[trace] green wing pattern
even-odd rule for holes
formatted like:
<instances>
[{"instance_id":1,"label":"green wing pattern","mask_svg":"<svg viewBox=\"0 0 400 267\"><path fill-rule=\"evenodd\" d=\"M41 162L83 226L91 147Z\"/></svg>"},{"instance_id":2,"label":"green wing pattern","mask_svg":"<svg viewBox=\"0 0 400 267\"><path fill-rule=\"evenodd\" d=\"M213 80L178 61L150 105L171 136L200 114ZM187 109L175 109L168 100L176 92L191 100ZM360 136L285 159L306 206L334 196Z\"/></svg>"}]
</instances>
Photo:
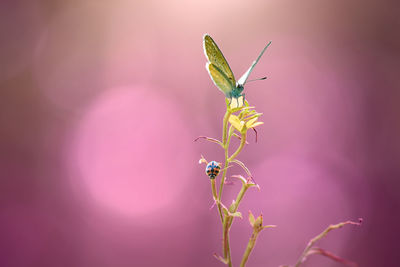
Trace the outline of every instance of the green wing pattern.
<instances>
[{"instance_id":1,"label":"green wing pattern","mask_svg":"<svg viewBox=\"0 0 400 267\"><path fill-rule=\"evenodd\" d=\"M236 81L233 73L221 51L218 47L217 45L211 37L207 34L205 34L204 37L204 48L205 54L210 63L214 64L223 74L225 74L231 85L231 87L236 87Z\"/></svg>"},{"instance_id":2,"label":"green wing pattern","mask_svg":"<svg viewBox=\"0 0 400 267\"><path fill-rule=\"evenodd\" d=\"M216 86L224 93L227 98L232 98L231 93L234 88L235 88L232 84L230 79L215 65L209 62L206 64L206 68L209 73L211 78Z\"/></svg>"}]
</instances>

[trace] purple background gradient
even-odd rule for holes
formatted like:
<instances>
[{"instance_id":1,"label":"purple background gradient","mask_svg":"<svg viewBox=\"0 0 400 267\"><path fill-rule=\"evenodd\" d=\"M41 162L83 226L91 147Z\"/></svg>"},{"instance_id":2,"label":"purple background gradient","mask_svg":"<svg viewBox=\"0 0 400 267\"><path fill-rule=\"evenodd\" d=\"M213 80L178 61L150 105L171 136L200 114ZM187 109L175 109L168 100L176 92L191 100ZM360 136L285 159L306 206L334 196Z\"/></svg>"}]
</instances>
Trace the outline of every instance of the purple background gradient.
<instances>
[{"instance_id":1,"label":"purple background gradient","mask_svg":"<svg viewBox=\"0 0 400 267\"><path fill-rule=\"evenodd\" d=\"M400 77L400 8L396 1L290 1L286 0L262 1L205 0L201 1L33 1L2 0L0 13L0 266L222 266L211 254L221 252L221 229L216 209L209 210L212 203L209 181L204 172L204 166L197 163L202 153L208 160L223 161L223 153L217 145L192 139L200 135L220 138L225 99L211 81L206 71L202 43L203 33L209 33L220 46L237 77L243 73L270 39L272 43L250 77L255 78L267 75L269 79L248 84L245 89L247 100L265 114L260 118L265 124L258 128L259 141L255 144L253 132L249 136L249 144L239 157L252 171L262 191L250 189L239 209L246 217L242 220L236 220L231 231L231 243L234 265L238 265L251 231L247 218L247 210L264 215L264 223L279 225L261 234L247 266L275 266L294 263L310 238L322 231L329 224L362 217L365 223L360 227L349 226L331 233L317 245L367 267L398 266L400 212ZM320 256L313 256L303 266L342 266ZM239 184L225 187L224 202L229 203L237 194ZM229 174L243 174L239 168L232 167Z\"/></svg>"}]
</instances>

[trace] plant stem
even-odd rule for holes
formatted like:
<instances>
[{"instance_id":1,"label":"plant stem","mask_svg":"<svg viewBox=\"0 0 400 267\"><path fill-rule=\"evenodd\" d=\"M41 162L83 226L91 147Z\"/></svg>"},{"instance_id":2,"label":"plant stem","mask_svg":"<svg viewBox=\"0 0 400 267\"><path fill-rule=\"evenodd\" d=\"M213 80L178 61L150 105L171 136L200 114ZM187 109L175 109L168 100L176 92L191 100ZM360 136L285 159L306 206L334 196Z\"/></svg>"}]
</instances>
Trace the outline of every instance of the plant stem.
<instances>
[{"instance_id":1,"label":"plant stem","mask_svg":"<svg viewBox=\"0 0 400 267\"><path fill-rule=\"evenodd\" d=\"M240 267L244 267L248 259L250 254L254 247L259 233L260 232L255 229L254 229L247 246L244 254L242 258L242 260L240 264Z\"/></svg>"},{"instance_id":2,"label":"plant stem","mask_svg":"<svg viewBox=\"0 0 400 267\"><path fill-rule=\"evenodd\" d=\"M221 201L224 183L226 178L227 169L229 164L241 151L246 143L246 132L242 133L241 137L241 141L239 146L235 152L229 158L229 146L231 138L234 132L232 125L229 129L229 134L227 128L230 115L231 115L231 111L227 108L223 121L223 126L222 141L224 149L225 154L225 158L224 167L222 175L221 180L217 201L218 209L220 217L223 227L223 248L224 258L227 262L227 266L231 267L232 265L230 249L229 240L229 231L232 224L234 218L226 214L223 216ZM238 194L235 203L228 209L232 212L236 212L238 208L239 204L248 188L244 183L242 187ZM213 196L216 196L215 180L212 184Z\"/></svg>"},{"instance_id":3,"label":"plant stem","mask_svg":"<svg viewBox=\"0 0 400 267\"><path fill-rule=\"evenodd\" d=\"M241 134L241 142L238 148L235 152L235 153L231 155L232 156L228 158L228 162L231 162L241 151L245 145L246 143L246 132L245 132Z\"/></svg>"},{"instance_id":4,"label":"plant stem","mask_svg":"<svg viewBox=\"0 0 400 267\"><path fill-rule=\"evenodd\" d=\"M223 186L226 178L226 174L229 163L229 159L228 161L229 155L229 146L232 135L234 131L232 127L232 125L229 129L229 132L228 137L226 141L226 143L224 143L224 149L225 159L224 168L221 180L220 188L218 198L220 201L222 197Z\"/></svg>"},{"instance_id":5,"label":"plant stem","mask_svg":"<svg viewBox=\"0 0 400 267\"><path fill-rule=\"evenodd\" d=\"M215 179L211 179L211 183L212 193L214 200L215 201L217 201L218 198L216 188L216 184Z\"/></svg>"},{"instance_id":6,"label":"plant stem","mask_svg":"<svg viewBox=\"0 0 400 267\"><path fill-rule=\"evenodd\" d=\"M231 127L229 130L229 139L227 135L227 130L230 114L231 116L231 111L227 109L227 110L224 116L223 123L223 132L222 137L224 150L225 154L225 158L224 167L221 179L219 191L217 201L218 211L220 216L221 222L222 224L223 222L223 216L221 204L220 204L222 196L223 188L224 183L229 162L228 161L228 156L229 146L231 134Z\"/></svg>"},{"instance_id":7,"label":"plant stem","mask_svg":"<svg viewBox=\"0 0 400 267\"><path fill-rule=\"evenodd\" d=\"M222 192L225 179L228 166L228 149L225 145L225 161L223 170L221 179L220 186L218 194L217 201L218 209L221 221L222 224L224 220L224 219L222 211L221 200L222 196Z\"/></svg>"},{"instance_id":8,"label":"plant stem","mask_svg":"<svg viewBox=\"0 0 400 267\"><path fill-rule=\"evenodd\" d=\"M234 217L229 216L225 216L224 218L223 227L223 245L224 257L227 261L227 265L231 266L231 257L230 253L229 236L229 231L231 226L233 222ZM248 188L250 188L245 184L244 183L240 191L237 196L236 200L231 206L229 209L232 213L236 212L238 208L239 204Z\"/></svg>"},{"instance_id":9,"label":"plant stem","mask_svg":"<svg viewBox=\"0 0 400 267\"><path fill-rule=\"evenodd\" d=\"M223 225L223 245L224 257L227 261L228 266L232 266L231 259L230 251L229 238L229 231L231 226L233 222L234 217L229 216L225 216L224 218ZM239 205L244 196L245 193L249 187L245 184L243 182L242 187L237 196L236 201L230 206L229 211L233 213L237 211ZM226 162L229 163L230 161L228 158L228 148L231 137L233 133L233 128L230 128L229 135L227 141L227 147L225 155L226 159ZM245 141L246 140L242 141L240 146L244 147ZM236 150L239 151L236 155L238 155L239 154L241 149ZM242 135L242 140L245 139Z\"/></svg>"},{"instance_id":10,"label":"plant stem","mask_svg":"<svg viewBox=\"0 0 400 267\"><path fill-rule=\"evenodd\" d=\"M330 225L321 233L315 237L311 239L306 247L298 260L295 265L295 267L299 267L303 261L304 261L307 256L308 253L314 244L318 241L324 237L332 230L340 228L348 224L358 225L362 224L359 222L359 223L351 221L345 221L347 222L342 222L334 225Z\"/></svg>"},{"instance_id":11,"label":"plant stem","mask_svg":"<svg viewBox=\"0 0 400 267\"><path fill-rule=\"evenodd\" d=\"M235 213L237 210L241 201L244 196L245 193L249 187L245 184L243 184L241 190L239 192L235 201L231 206L229 209L231 213ZM233 222L234 217L230 218L228 226L230 228Z\"/></svg>"},{"instance_id":12,"label":"plant stem","mask_svg":"<svg viewBox=\"0 0 400 267\"><path fill-rule=\"evenodd\" d=\"M239 204L241 201L245 193L249 187L245 184L243 184L241 189L237 196L237 197L233 205L232 204L232 209L229 211L233 213L237 211Z\"/></svg>"},{"instance_id":13,"label":"plant stem","mask_svg":"<svg viewBox=\"0 0 400 267\"><path fill-rule=\"evenodd\" d=\"M229 239L229 226L230 218L232 217L226 216L224 217L223 228L223 245L224 257L227 261L228 266L230 267L232 266L230 250Z\"/></svg>"},{"instance_id":14,"label":"plant stem","mask_svg":"<svg viewBox=\"0 0 400 267\"><path fill-rule=\"evenodd\" d=\"M222 142L225 146L227 139L227 127L230 115L231 115L231 112L228 108L224 116L223 121L223 129L222 138Z\"/></svg>"},{"instance_id":15,"label":"plant stem","mask_svg":"<svg viewBox=\"0 0 400 267\"><path fill-rule=\"evenodd\" d=\"M223 218L222 215L221 204L219 203L220 216L221 216L223 228L223 247L224 257L227 261L228 266L230 267L232 266L230 250L229 239L229 228L230 220L229 222L230 217L229 216L225 214ZM220 188L218 198L219 202L220 201L222 197L222 192L225 179L227 170L229 164L228 160L229 154L229 146L231 138L233 132L232 127L230 127L228 136L224 143L225 157L225 161L223 174L221 180Z\"/></svg>"}]
</instances>

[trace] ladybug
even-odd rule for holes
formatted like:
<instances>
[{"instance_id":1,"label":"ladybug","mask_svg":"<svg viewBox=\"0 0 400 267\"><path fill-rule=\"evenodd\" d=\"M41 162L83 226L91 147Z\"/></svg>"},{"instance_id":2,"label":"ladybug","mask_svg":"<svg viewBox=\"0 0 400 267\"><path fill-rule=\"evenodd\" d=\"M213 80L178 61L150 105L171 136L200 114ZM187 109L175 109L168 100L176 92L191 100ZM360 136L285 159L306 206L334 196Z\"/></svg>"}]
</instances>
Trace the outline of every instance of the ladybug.
<instances>
[{"instance_id":1,"label":"ladybug","mask_svg":"<svg viewBox=\"0 0 400 267\"><path fill-rule=\"evenodd\" d=\"M214 178L218 175L221 168L219 163L215 161L212 161L207 164L205 172L210 178L211 179L216 179Z\"/></svg>"}]
</instances>

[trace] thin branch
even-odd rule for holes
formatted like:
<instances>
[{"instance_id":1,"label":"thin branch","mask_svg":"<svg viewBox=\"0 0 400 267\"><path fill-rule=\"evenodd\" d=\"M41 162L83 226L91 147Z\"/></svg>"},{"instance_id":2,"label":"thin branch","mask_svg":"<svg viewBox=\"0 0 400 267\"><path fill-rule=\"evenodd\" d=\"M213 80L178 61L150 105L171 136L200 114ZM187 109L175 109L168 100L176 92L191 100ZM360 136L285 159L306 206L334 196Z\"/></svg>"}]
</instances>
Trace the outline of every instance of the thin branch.
<instances>
[{"instance_id":1,"label":"thin branch","mask_svg":"<svg viewBox=\"0 0 400 267\"><path fill-rule=\"evenodd\" d=\"M310 256L308 255L319 254L329 258L344 265L351 267L358 267L358 264L354 262L347 260L336 255L330 252L320 248L314 247L308 252L308 253L306 256L306 257Z\"/></svg>"},{"instance_id":2,"label":"thin branch","mask_svg":"<svg viewBox=\"0 0 400 267\"><path fill-rule=\"evenodd\" d=\"M195 140L194 138L194 142L198 141L200 139L204 139L211 142L219 144L222 148L224 148L223 143L220 141L216 139L205 136L201 136L197 137Z\"/></svg>"},{"instance_id":3,"label":"thin branch","mask_svg":"<svg viewBox=\"0 0 400 267\"><path fill-rule=\"evenodd\" d=\"M228 158L228 162L230 162L234 159L235 159L238 154L240 153L244 146L246 142L246 133L242 133L241 140L240 144L236 151Z\"/></svg>"},{"instance_id":4,"label":"thin branch","mask_svg":"<svg viewBox=\"0 0 400 267\"><path fill-rule=\"evenodd\" d=\"M247 174L250 177L252 177L252 175L248 168L246 167L244 163L236 159L234 159L230 162L233 162L237 164L238 165L243 168L243 169Z\"/></svg>"},{"instance_id":5,"label":"thin branch","mask_svg":"<svg viewBox=\"0 0 400 267\"><path fill-rule=\"evenodd\" d=\"M306 247L295 265L295 267L297 267L301 265L306 259L307 255L309 255L309 252L312 248L315 243L324 237L332 230L337 229L349 224L354 225L360 226L362 221L362 219L359 219L359 222L348 221L339 223L337 224L328 226L324 231L315 237L311 239Z\"/></svg>"},{"instance_id":6,"label":"thin branch","mask_svg":"<svg viewBox=\"0 0 400 267\"><path fill-rule=\"evenodd\" d=\"M240 140L241 140L241 136L236 133L233 133L233 137L234 136ZM249 144L246 140L245 144L248 145Z\"/></svg>"}]
</instances>

